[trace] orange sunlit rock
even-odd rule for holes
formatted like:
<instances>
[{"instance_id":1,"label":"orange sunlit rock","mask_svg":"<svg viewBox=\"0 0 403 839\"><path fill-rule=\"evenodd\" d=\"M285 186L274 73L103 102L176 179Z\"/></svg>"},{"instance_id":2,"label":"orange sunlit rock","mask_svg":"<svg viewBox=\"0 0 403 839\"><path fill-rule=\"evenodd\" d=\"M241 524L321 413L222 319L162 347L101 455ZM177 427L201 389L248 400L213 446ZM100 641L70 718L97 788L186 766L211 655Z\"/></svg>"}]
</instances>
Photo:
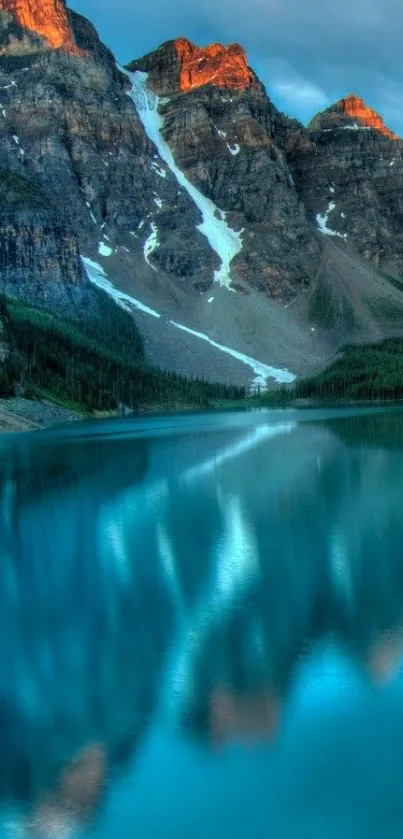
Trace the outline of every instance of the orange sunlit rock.
<instances>
[{"instance_id":1,"label":"orange sunlit rock","mask_svg":"<svg viewBox=\"0 0 403 839\"><path fill-rule=\"evenodd\" d=\"M66 8L63 0L0 0L0 11L12 14L18 24L22 27L33 32L46 39L50 47L57 49L62 47L73 52L78 52L69 24Z\"/></svg>"},{"instance_id":2,"label":"orange sunlit rock","mask_svg":"<svg viewBox=\"0 0 403 839\"><path fill-rule=\"evenodd\" d=\"M360 98L352 94L339 102L340 110L346 114L346 116L359 120L361 124L374 129L385 136L394 140L398 140L398 136L393 132L387 128L379 114L371 108L367 107L364 101Z\"/></svg>"},{"instance_id":3,"label":"orange sunlit rock","mask_svg":"<svg viewBox=\"0 0 403 839\"><path fill-rule=\"evenodd\" d=\"M246 54L242 47L237 44L233 44L226 47L220 44L213 44L204 48L199 48L184 38L180 38L175 43L177 55L181 65L180 76L180 90L186 92L208 84L240 90L244 90L254 83L254 76L248 65Z\"/></svg>"}]
</instances>

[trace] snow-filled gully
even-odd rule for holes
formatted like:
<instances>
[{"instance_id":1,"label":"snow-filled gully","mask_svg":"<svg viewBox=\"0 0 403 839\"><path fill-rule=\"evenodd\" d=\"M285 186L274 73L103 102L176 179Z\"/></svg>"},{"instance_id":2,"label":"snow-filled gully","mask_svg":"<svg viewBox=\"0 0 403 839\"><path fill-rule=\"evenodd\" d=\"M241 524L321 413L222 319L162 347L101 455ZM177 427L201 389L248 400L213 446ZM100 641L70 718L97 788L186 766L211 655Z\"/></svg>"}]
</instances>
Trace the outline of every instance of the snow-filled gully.
<instances>
[{"instance_id":1,"label":"snow-filled gully","mask_svg":"<svg viewBox=\"0 0 403 839\"><path fill-rule=\"evenodd\" d=\"M148 73L139 72L131 73L120 66L119 69L129 78L132 84L132 89L130 93L140 119L149 138L155 145L161 158L166 164L182 188L184 188L201 213L203 221L197 228L207 239L211 247L219 257L221 264L219 270L214 272L214 278L220 285L230 288L231 282L230 266L233 259L242 249L242 231L236 232L227 225L225 213L218 208L214 203L200 192L186 177L176 164L169 146L162 136L163 118L159 112L160 99L154 92L148 89L147 84ZM236 146L230 153L234 154L239 153Z\"/></svg>"}]
</instances>

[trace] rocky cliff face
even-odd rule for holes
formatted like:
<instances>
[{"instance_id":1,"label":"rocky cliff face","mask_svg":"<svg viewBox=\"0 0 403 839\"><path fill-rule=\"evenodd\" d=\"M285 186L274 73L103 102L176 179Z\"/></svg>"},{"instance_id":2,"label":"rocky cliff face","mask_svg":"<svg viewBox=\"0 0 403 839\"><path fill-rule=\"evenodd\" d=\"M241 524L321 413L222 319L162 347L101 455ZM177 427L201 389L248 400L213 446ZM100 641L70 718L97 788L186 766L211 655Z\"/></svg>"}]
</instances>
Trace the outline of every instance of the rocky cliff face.
<instances>
[{"instance_id":1,"label":"rocky cliff face","mask_svg":"<svg viewBox=\"0 0 403 839\"><path fill-rule=\"evenodd\" d=\"M185 38L180 38L165 43L157 50L131 65L132 69L140 66L150 74L149 83L151 88L159 95L168 95L179 91L186 92L208 85L235 90L244 90L257 84L254 74L248 65L247 57L243 48L237 44L233 44L227 47L217 43L201 49Z\"/></svg>"},{"instance_id":2,"label":"rocky cliff face","mask_svg":"<svg viewBox=\"0 0 403 839\"><path fill-rule=\"evenodd\" d=\"M55 207L51 206L37 187L23 177L13 174L6 170L0 170L0 287L8 295L21 298L31 303L54 309L66 314L76 305L81 305L85 300L86 283L79 256L78 241L72 230L65 227Z\"/></svg>"},{"instance_id":3,"label":"rocky cliff face","mask_svg":"<svg viewBox=\"0 0 403 839\"><path fill-rule=\"evenodd\" d=\"M67 11L64 0L0 0L0 13L7 15L10 23L15 24L23 30L42 39L45 46L55 49L63 48L76 53L77 49L69 22ZM19 47L11 38L8 44L8 48Z\"/></svg>"},{"instance_id":4,"label":"rocky cliff face","mask_svg":"<svg viewBox=\"0 0 403 839\"><path fill-rule=\"evenodd\" d=\"M244 90L256 84L254 75L248 65L246 54L243 48L237 44L233 44L227 47L221 44L213 44L205 48L199 48L186 39L182 38L175 41L175 47L180 67L179 89L183 92L188 92L204 85L212 84L217 87L229 88L233 90Z\"/></svg>"}]
</instances>

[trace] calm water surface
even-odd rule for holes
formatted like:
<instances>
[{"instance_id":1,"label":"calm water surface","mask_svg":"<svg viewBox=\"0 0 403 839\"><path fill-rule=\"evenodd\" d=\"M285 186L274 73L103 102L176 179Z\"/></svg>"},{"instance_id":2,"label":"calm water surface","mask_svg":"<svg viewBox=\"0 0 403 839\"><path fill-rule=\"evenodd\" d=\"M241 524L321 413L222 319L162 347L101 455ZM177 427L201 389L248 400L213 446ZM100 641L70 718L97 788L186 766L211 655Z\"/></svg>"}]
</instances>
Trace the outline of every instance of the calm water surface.
<instances>
[{"instance_id":1,"label":"calm water surface","mask_svg":"<svg viewBox=\"0 0 403 839\"><path fill-rule=\"evenodd\" d=\"M289 839L402 839L403 827L403 414L399 410L286 411L181 416L77 425L54 431L0 439L0 837L123 839Z\"/></svg>"}]
</instances>

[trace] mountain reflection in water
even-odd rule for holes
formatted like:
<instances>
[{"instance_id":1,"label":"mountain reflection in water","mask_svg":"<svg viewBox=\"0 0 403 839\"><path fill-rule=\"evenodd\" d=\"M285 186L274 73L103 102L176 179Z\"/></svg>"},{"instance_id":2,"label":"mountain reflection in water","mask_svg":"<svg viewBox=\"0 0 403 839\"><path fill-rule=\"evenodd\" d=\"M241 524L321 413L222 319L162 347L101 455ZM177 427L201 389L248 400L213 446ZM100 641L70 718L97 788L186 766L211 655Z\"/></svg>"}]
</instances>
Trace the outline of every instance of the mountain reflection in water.
<instances>
[{"instance_id":1,"label":"mountain reflection in water","mask_svg":"<svg viewBox=\"0 0 403 839\"><path fill-rule=\"evenodd\" d=\"M8 439L0 448L0 719L2 836L62 837L70 835L160 837L273 837L399 837L403 828L403 807L400 785L392 786L403 755L403 723L399 671L403 648L403 414L399 412L285 412L180 417L90 425Z\"/></svg>"}]
</instances>

